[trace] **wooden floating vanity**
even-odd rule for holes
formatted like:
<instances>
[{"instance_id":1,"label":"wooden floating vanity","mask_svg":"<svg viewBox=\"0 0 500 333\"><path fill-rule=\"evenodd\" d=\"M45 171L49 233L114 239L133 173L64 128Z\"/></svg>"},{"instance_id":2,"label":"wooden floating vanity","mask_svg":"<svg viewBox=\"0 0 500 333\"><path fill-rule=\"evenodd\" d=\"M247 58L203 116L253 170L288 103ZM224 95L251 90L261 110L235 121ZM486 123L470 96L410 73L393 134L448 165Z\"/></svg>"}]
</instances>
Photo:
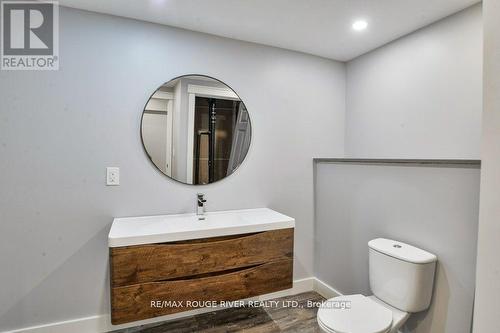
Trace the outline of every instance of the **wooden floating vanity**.
<instances>
[{"instance_id":1,"label":"wooden floating vanity","mask_svg":"<svg viewBox=\"0 0 500 333\"><path fill-rule=\"evenodd\" d=\"M192 214L136 218L115 219L109 236L110 252L111 304L111 316L113 324L119 324L195 309L197 303L216 301L233 301L291 288L293 277L293 254L294 220L286 216L269 209L254 209L248 210L207 213L202 221ZM164 306L175 302L178 306ZM147 243L148 239L153 239L155 243Z\"/></svg>"}]
</instances>

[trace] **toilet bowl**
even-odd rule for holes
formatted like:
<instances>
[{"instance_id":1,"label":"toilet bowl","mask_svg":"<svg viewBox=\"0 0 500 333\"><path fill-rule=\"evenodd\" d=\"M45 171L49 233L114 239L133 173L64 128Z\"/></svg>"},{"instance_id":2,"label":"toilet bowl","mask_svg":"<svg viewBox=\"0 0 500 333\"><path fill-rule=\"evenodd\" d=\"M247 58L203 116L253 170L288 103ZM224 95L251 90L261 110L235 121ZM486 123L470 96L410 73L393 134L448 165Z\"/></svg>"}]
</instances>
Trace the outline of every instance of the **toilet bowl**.
<instances>
[{"instance_id":1,"label":"toilet bowl","mask_svg":"<svg viewBox=\"0 0 500 333\"><path fill-rule=\"evenodd\" d=\"M317 321L322 331L326 333L396 333L406 321L411 313L423 311L429 308L433 290L435 269L437 259L435 255L410 245L388 239L378 238L369 242L369 281L373 295L369 297L359 294L339 296L327 300L318 308Z\"/></svg>"},{"instance_id":2,"label":"toilet bowl","mask_svg":"<svg viewBox=\"0 0 500 333\"><path fill-rule=\"evenodd\" d=\"M373 296L367 297L363 295L357 294L353 295L340 296L329 299L322 304L318 311L317 320L322 332L329 333L395 333L405 323L409 316L409 313L397 309L385 303Z\"/></svg>"}]
</instances>

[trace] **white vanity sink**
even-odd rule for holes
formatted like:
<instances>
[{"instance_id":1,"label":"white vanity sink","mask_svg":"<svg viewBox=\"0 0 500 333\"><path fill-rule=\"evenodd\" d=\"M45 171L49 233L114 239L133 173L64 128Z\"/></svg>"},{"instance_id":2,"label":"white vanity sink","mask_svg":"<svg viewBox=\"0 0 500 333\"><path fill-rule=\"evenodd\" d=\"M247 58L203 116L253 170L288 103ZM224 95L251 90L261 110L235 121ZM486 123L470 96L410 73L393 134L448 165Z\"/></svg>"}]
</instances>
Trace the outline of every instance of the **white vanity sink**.
<instances>
[{"instance_id":1,"label":"white vanity sink","mask_svg":"<svg viewBox=\"0 0 500 333\"><path fill-rule=\"evenodd\" d=\"M289 228L293 228L296 221L292 218L267 208L210 212L201 215L202 220L195 214L184 214L155 216L135 217L115 218L108 236L108 247L118 247L145 244L168 242L192 239L206 238L249 233Z\"/></svg>"}]
</instances>

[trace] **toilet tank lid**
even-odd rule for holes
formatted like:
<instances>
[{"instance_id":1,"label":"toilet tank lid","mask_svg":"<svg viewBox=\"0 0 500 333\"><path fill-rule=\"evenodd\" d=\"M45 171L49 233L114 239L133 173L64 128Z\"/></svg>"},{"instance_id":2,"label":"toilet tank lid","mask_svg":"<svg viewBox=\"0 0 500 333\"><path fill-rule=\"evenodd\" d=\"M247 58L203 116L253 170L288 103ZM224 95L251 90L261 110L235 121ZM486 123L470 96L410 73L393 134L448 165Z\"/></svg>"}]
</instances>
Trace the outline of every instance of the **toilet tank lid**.
<instances>
[{"instance_id":1,"label":"toilet tank lid","mask_svg":"<svg viewBox=\"0 0 500 333\"><path fill-rule=\"evenodd\" d=\"M372 240L368 242L368 246L372 249L376 251L398 259L412 263L419 264L423 264L435 262L437 261L437 256L433 254L413 246L398 241L382 238L378 238Z\"/></svg>"}]
</instances>

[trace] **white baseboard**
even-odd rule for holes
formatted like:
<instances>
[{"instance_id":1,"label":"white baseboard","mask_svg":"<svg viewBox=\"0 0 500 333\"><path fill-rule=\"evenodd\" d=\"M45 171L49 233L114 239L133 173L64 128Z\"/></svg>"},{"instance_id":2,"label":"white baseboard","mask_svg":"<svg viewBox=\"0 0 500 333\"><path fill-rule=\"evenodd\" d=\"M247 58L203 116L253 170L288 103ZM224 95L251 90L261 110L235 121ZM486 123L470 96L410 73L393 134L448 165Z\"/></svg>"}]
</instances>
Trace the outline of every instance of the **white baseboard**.
<instances>
[{"instance_id":1,"label":"white baseboard","mask_svg":"<svg viewBox=\"0 0 500 333\"><path fill-rule=\"evenodd\" d=\"M175 314L168 315L121 325L112 325L110 319L110 315L99 315L53 323L17 329L12 331L5 331L1 333L96 333L102 333L124 328L176 319L221 309L223 308L202 308ZM337 291L313 277L293 281L293 288L248 299L246 301L255 300L266 300L274 298L287 296L309 291L316 291L323 296L327 295L331 295Z\"/></svg>"},{"instance_id":2,"label":"white baseboard","mask_svg":"<svg viewBox=\"0 0 500 333\"><path fill-rule=\"evenodd\" d=\"M317 278L313 278L313 290L325 298L328 299L338 296L341 296L342 294L334 288L322 281Z\"/></svg>"}]
</instances>

